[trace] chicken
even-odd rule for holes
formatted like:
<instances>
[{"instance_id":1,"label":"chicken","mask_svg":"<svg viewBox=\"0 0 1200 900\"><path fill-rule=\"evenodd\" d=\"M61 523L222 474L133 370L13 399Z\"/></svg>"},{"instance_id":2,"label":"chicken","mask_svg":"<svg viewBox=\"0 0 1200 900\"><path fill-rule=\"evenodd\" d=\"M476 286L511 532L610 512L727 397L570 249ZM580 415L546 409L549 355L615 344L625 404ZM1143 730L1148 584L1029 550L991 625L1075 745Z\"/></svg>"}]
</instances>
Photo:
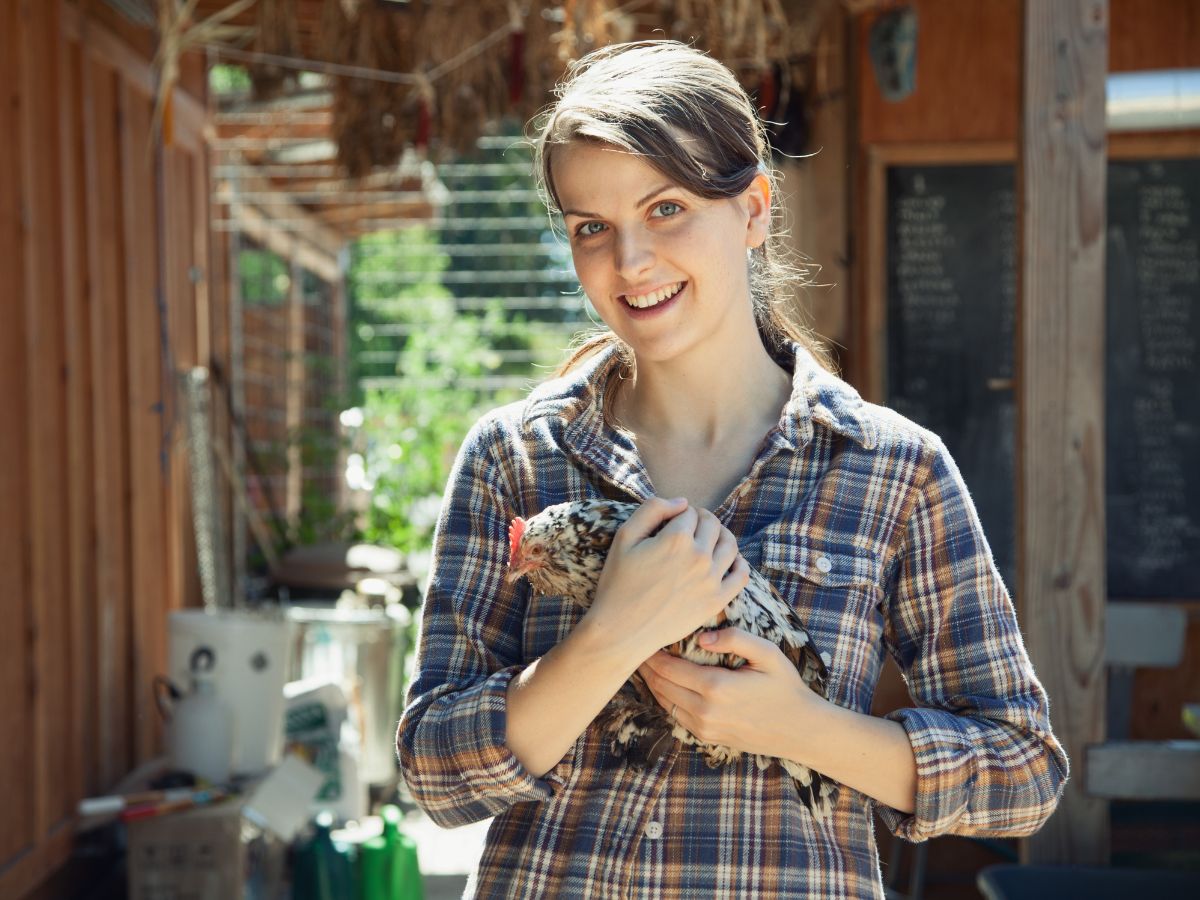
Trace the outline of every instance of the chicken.
<instances>
[{"instance_id":1,"label":"chicken","mask_svg":"<svg viewBox=\"0 0 1200 900\"><path fill-rule=\"evenodd\" d=\"M637 510L637 504L606 500L592 500L552 505L527 521L517 517L510 523L509 583L526 576L534 590L545 595L560 595L584 609L589 608L615 532ZM740 668L747 660L735 655L718 653L702 648L696 639L700 632L732 625L776 643L798 670L804 682L820 696L826 697L828 655L818 654L811 645L808 634L793 610L761 574L751 569L748 586L721 612L692 634L663 649L667 652L699 664ZM712 769L731 762L741 753L725 746L704 743L690 733L661 707L637 672L597 717L602 733L610 735L612 752L640 768L654 763L670 747L671 737L697 748ZM793 778L802 801L817 819L827 818L837 798L838 783L794 761L779 759L780 766ZM756 754L758 768L767 769L772 759Z\"/></svg>"}]
</instances>

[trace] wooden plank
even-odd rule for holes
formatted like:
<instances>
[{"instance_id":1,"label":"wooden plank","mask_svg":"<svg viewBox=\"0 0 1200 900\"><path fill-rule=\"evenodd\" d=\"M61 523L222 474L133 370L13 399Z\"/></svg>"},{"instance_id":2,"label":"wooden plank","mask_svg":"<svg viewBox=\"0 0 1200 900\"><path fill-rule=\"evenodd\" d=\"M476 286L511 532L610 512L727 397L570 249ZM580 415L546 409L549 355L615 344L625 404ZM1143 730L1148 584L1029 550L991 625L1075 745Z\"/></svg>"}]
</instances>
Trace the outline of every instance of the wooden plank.
<instances>
[{"instance_id":1,"label":"wooden plank","mask_svg":"<svg viewBox=\"0 0 1200 900\"><path fill-rule=\"evenodd\" d=\"M1200 740L1175 741L1115 741L1087 747L1085 771L1087 792L1094 797L1116 800L1200 801Z\"/></svg>"},{"instance_id":2,"label":"wooden plank","mask_svg":"<svg viewBox=\"0 0 1200 900\"><path fill-rule=\"evenodd\" d=\"M349 360L349 318L346 280L343 275L330 285L332 308L330 320L333 334L333 357L335 369L334 389L336 396L344 402L351 396L347 387L350 379ZM337 443L337 454L334 463L334 491L333 498L337 509L348 509L348 487L342 473L346 472L349 449L348 442L339 439ZM335 418L334 425L337 434L341 434L340 425Z\"/></svg>"},{"instance_id":3,"label":"wooden plank","mask_svg":"<svg viewBox=\"0 0 1200 900\"><path fill-rule=\"evenodd\" d=\"M86 173L88 232L93 237L88 246L90 329L94 399L93 418L96 566L96 679L97 739L98 781L105 789L132 768L129 659L129 613L128 410L126 403L124 265L121 238L124 232L115 74L105 63L85 59L85 131L91 136Z\"/></svg>"},{"instance_id":4,"label":"wooden plank","mask_svg":"<svg viewBox=\"0 0 1200 900\"><path fill-rule=\"evenodd\" d=\"M1023 21L1022 104L1018 189L1019 255L1017 322L1018 474L1018 589L1027 648L1051 701L1055 731L1072 759L1082 761L1086 745L1104 740L1105 503L1104 430L1105 90L1107 47L1107 0L1025 0ZM1109 852L1108 816L1104 802L1088 796L1079 774L1069 781L1057 812L1040 832L1023 843L1022 857L1030 863L1105 864Z\"/></svg>"},{"instance_id":5,"label":"wooden plank","mask_svg":"<svg viewBox=\"0 0 1200 900\"><path fill-rule=\"evenodd\" d=\"M69 858L75 839L73 829L61 828L52 832L34 848L12 861L0 874L0 896L7 898L22 898L44 883Z\"/></svg>"},{"instance_id":6,"label":"wooden plank","mask_svg":"<svg viewBox=\"0 0 1200 900\"><path fill-rule=\"evenodd\" d=\"M846 12L837 6L826 17L812 51L822 63L815 68L809 96L814 98L812 111L811 158L783 163L781 189L785 206L785 226L791 247L814 265L811 287L797 291L797 303L816 332L837 355L849 344L849 232L847 224L850 191L848 129L850 95L847 89L849 45L853 31Z\"/></svg>"},{"instance_id":7,"label":"wooden plank","mask_svg":"<svg viewBox=\"0 0 1200 900\"><path fill-rule=\"evenodd\" d=\"M88 313L84 285L87 246L84 153L81 137L83 52L77 42L64 42L60 70L60 167L62 182L62 259L66 364L68 459L66 478L69 512L65 525L69 547L70 668L70 716L72 734L68 742L72 763L66 776L73 799L99 792L95 779L95 757L82 738L96 734L95 707L89 695L95 677L96 653L90 638L96 632L93 610L95 559L92 528L94 509L91 400L92 392Z\"/></svg>"},{"instance_id":8,"label":"wooden plank","mask_svg":"<svg viewBox=\"0 0 1200 900\"><path fill-rule=\"evenodd\" d=\"M218 180L215 193L220 197L236 198L225 211L226 216L238 217L243 207L254 212L270 226L270 219L286 219L292 224L287 233L294 233L318 253L335 260L348 241L346 235L325 223L322 217L278 194L277 188L266 178L255 175L241 175L235 180ZM279 198L271 201L269 213L253 205L236 199L242 193L270 194ZM430 205L413 203L407 205L415 207ZM282 256L290 256L289 252L277 251Z\"/></svg>"},{"instance_id":9,"label":"wooden plank","mask_svg":"<svg viewBox=\"0 0 1200 900\"><path fill-rule=\"evenodd\" d=\"M0 268L0 377L0 457L0 568L9 580L0 596L0 607L5 627L0 630L0 683L5 687L0 707L0 779L0 795L5 798L6 815L0 816L0 872L6 872L12 861L33 844L32 746L27 733L32 720L27 599L29 595L29 535L27 529L27 449L23 428L17 426L27 420L25 324L26 272L24 242L22 179L22 121L18 113L24 87L18 63L21 34L17 3L4 3L0 5L0 134L6 136L0 142L0 258L6 260ZM0 875L0 886L7 884L8 875Z\"/></svg>"},{"instance_id":10,"label":"wooden plank","mask_svg":"<svg viewBox=\"0 0 1200 900\"><path fill-rule=\"evenodd\" d=\"M1183 69L1200 67L1200 5L1193 0L1111 0L1110 71L1117 72L1162 69Z\"/></svg>"},{"instance_id":11,"label":"wooden plank","mask_svg":"<svg viewBox=\"0 0 1200 900\"><path fill-rule=\"evenodd\" d=\"M1020 43L1020 0L912 0L910 5L917 15L916 87L908 97L895 103L884 99L878 85L868 47L871 26L881 16L895 11L890 4L878 4L878 11L859 16L856 39L860 87L857 106L863 144L903 141L991 141L1011 139L1016 134L1020 80L1019 62L1015 49Z\"/></svg>"},{"instance_id":12,"label":"wooden plank","mask_svg":"<svg viewBox=\"0 0 1200 900\"><path fill-rule=\"evenodd\" d=\"M69 513L63 474L66 468L66 395L63 374L65 363L62 266L60 247L62 229L58 159L59 36L58 3L22 3L21 76L25 101L21 104L22 178L25 191L25 252L27 280L25 296L26 385L29 415L24 426L28 445L28 531L30 538L30 586L24 600L29 604L30 646L34 676L32 731L34 755L31 773L35 786L34 820L38 841L72 817L74 804L70 792L70 718L61 713L69 708L69 667L63 663L70 656L66 543L63 527Z\"/></svg>"},{"instance_id":13,"label":"wooden plank","mask_svg":"<svg viewBox=\"0 0 1200 900\"><path fill-rule=\"evenodd\" d=\"M151 100L130 83L122 80L118 96L121 115L121 158L125 272L126 358L129 437L131 570L133 733L136 762L144 762L159 751L159 721L148 701L152 676L166 670L164 596L165 592L164 489L167 469L162 447L165 439L164 414L162 325L159 305L159 219L156 201L159 190L155 154L146 155L150 138Z\"/></svg>"},{"instance_id":14,"label":"wooden plank","mask_svg":"<svg viewBox=\"0 0 1200 900\"><path fill-rule=\"evenodd\" d=\"M284 373L285 394L284 398L285 428L283 439L287 448L286 455L285 509L289 522L297 522L301 510L303 483L303 461L301 451L300 435L304 425L305 369L305 315L303 291L303 270L293 257L289 265L290 282L287 315L287 352Z\"/></svg>"},{"instance_id":15,"label":"wooden plank","mask_svg":"<svg viewBox=\"0 0 1200 900\"><path fill-rule=\"evenodd\" d=\"M79 41L99 61L103 62L146 96L153 96L156 89L156 76L148 56L101 23L93 14L81 14L73 4L65 3L63 14L63 31L70 39ZM173 93L175 140L194 152L200 152L203 145L204 131L208 121L207 113L202 103L178 86Z\"/></svg>"},{"instance_id":16,"label":"wooden plank","mask_svg":"<svg viewBox=\"0 0 1200 900\"><path fill-rule=\"evenodd\" d=\"M302 238L302 234L293 235L273 225L271 217L264 214L256 207L242 204L234 204L227 215L238 217L240 230L248 237L280 256L285 258L294 257L306 268L328 281L337 277L339 270L336 252L330 252ZM300 214L293 211L288 213L289 218ZM346 246L345 241L339 246Z\"/></svg>"},{"instance_id":17,"label":"wooden plank","mask_svg":"<svg viewBox=\"0 0 1200 900\"><path fill-rule=\"evenodd\" d=\"M191 518L190 487L187 460L187 422L179 379L196 364L196 317L192 277L194 244L191 233L196 226L193 211L195 196L193 183L195 156L184 149L173 147L166 150L164 238L165 242L166 330L174 364L166 391L171 426L167 445L169 472L166 507L169 590L165 599L169 610L196 604L198 597L195 547Z\"/></svg>"}]
</instances>

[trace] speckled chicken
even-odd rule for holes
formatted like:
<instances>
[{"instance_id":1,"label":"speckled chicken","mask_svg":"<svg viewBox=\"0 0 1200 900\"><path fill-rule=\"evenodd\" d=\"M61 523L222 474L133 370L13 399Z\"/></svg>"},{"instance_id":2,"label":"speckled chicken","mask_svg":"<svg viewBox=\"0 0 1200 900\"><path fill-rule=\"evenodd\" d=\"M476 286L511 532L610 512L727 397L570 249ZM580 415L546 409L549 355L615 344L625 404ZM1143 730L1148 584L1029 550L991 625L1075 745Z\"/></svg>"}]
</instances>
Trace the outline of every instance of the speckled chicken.
<instances>
[{"instance_id":1,"label":"speckled chicken","mask_svg":"<svg viewBox=\"0 0 1200 900\"><path fill-rule=\"evenodd\" d=\"M633 514L638 505L604 499L552 505L527 521L517 517L510 525L509 581L527 577L535 591L547 595L560 595L584 609L589 608L608 552L618 528ZM751 569L748 586L719 614L685 638L663 649L667 652L699 664L741 668L746 659L701 648L696 639L701 632L731 625L776 643L796 667L805 683L822 698L827 694L827 661L811 645L808 633L792 609L761 574ZM698 740L662 708L637 672L596 718L603 732L610 735L612 750L640 768L653 763L669 748L672 737L697 748L711 768L727 764L740 755L740 751ZM802 801L818 819L828 817L837 796L838 783L794 761L779 759L779 763L794 780ZM773 759L757 754L757 765L765 770Z\"/></svg>"}]
</instances>

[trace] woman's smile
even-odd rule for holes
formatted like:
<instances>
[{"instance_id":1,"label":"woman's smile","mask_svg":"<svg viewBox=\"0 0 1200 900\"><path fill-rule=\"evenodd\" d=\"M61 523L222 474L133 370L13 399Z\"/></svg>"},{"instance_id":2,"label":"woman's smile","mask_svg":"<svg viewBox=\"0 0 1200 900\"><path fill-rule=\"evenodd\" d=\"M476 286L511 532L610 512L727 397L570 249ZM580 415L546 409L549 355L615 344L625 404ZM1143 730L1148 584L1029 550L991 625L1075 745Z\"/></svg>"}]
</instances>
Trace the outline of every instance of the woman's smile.
<instances>
[{"instance_id":1,"label":"woman's smile","mask_svg":"<svg viewBox=\"0 0 1200 900\"><path fill-rule=\"evenodd\" d=\"M678 304L688 285L687 281L680 281L646 292L625 294L621 295L622 305L629 316L637 321L661 315Z\"/></svg>"}]
</instances>

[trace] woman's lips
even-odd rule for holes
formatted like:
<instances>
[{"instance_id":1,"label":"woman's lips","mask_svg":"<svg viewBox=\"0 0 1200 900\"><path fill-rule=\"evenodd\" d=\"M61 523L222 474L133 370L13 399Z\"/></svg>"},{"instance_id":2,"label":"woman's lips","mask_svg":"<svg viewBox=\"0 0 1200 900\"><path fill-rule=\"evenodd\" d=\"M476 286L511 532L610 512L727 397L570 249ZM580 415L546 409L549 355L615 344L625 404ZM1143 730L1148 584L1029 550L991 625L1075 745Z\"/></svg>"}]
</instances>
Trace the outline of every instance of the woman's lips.
<instances>
[{"instance_id":1,"label":"woman's lips","mask_svg":"<svg viewBox=\"0 0 1200 900\"><path fill-rule=\"evenodd\" d=\"M651 307L643 308L632 307L622 299L619 304L624 308L625 313L636 320L642 320L651 318L661 314L678 303L690 286L690 282L684 282L682 288L673 296Z\"/></svg>"}]
</instances>

